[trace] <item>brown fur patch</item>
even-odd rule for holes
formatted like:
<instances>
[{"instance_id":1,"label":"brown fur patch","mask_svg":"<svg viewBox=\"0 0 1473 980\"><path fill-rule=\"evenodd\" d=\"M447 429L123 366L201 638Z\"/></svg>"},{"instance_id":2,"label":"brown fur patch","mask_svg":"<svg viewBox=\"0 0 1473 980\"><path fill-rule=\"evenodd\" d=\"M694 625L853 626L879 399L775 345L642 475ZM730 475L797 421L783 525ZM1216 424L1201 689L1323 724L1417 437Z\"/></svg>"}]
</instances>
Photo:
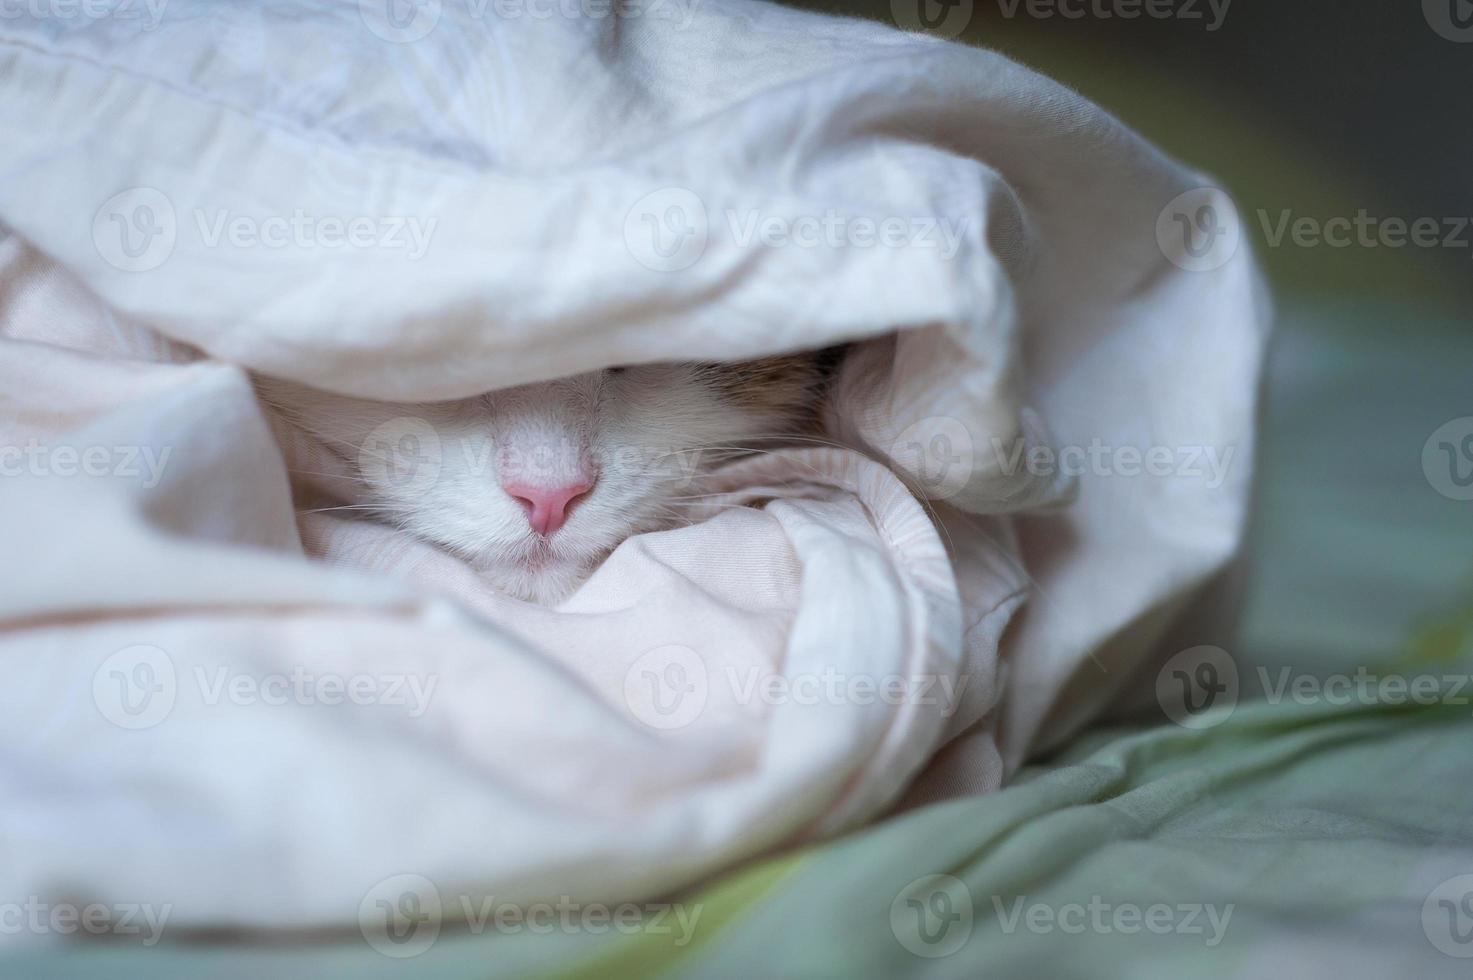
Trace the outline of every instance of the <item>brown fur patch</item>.
<instances>
[{"instance_id":1,"label":"brown fur patch","mask_svg":"<svg viewBox=\"0 0 1473 980\"><path fill-rule=\"evenodd\" d=\"M812 427L817 420L819 407L843 350L835 347L817 351L783 355L741 362L704 364L700 368L700 377L735 404L747 409L766 411L790 420L792 431L801 431Z\"/></svg>"}]
</instances>

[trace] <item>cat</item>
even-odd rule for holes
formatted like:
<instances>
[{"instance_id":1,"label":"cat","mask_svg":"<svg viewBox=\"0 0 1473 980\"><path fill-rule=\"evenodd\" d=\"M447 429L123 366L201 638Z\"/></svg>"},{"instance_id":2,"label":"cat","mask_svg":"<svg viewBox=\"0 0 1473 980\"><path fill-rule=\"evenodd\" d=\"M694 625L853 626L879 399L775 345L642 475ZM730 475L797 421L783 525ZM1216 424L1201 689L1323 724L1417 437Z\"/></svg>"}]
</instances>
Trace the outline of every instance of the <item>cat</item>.
<instances>
[{"instance_id":1,"label":"cat","mask_svg":"<svg viewBox=\"0 0 1473 980\"><path fill-rule=\"evenodd\" d=\"M732 458L781 445L784 439L819 436L824 398L842 350L831 349L730 363L658 363L606 369L448 402L396 404L339 396L276 379L256 378L262 400L288 422L307 431L346 461L356 481L355 493L375 518L390 522L465 559L503 594L551 605L572 593L615 547L630 536L680 523L685 501L697 498L700 476Z\"/></svg>"}]
</instances>

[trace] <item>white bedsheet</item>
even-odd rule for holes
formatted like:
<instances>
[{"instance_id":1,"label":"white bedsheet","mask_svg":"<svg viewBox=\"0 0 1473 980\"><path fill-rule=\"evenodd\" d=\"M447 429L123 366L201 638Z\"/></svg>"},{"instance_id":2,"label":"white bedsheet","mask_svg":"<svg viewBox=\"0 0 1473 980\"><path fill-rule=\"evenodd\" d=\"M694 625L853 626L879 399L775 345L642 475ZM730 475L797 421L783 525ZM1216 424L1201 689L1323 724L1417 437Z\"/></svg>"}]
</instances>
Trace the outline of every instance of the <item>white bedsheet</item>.
<instances>
[{"instance_id":1,"label":"white bedsheet","mask_svg":"<svg viewBox=\"0 0 1473 980\"><path fill-rule=\"evenodd\" d=\"M9 554L1 590L0 896L86 895L93 901L168 904L178 925L328 926L378 914L372 896L429 882L453 916L456 896L622 900L670 891L740 858L867 820L892 804L945 742L929 779L961 791L992 789L1032 749L1070 733L1120 693L1179 604L1232 557L1244 524L1266 303L1227 198L1078 97L998 56L876 26L739 1L604 16L504 16L495 4L197 3L152 16L25 16L0 27L0 355L0 534ZM450 397L616 363L750 356L864 338L844 368L833 429L854 450L807 449L738 464L726 478L736 504L695 525L629 540L568 603L552 611L496 596L456 558L367 522L294 513L288 471L321 456L312 445L275 435L252 395L247 369L386 401Z\"/></svg>"}]
</instances>

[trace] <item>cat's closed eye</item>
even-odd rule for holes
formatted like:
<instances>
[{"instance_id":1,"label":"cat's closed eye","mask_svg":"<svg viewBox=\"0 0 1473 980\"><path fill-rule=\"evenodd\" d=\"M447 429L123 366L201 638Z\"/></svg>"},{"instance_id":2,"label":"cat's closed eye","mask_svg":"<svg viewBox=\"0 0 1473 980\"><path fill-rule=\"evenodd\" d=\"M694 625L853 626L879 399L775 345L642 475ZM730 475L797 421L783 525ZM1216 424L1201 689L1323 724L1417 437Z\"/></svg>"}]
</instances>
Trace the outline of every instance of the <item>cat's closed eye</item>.
<instances>
[{"instance_id":1,"label":"cat's closed eye","mask_svg":"<svg viewBox=\"0 0 1473 980\"><path fill-rule=\"evenodd\" d=\"M701 498L700 477L741 453L763 451L814 428L827 382L838 362L835 349L747 361L627 364L565 378L492 391L472 399L410 406L347 399L263 379L264 398L330 447L346 447L359 465L363 499L352 503L379 508L383 517L464 557L499 588L518 596L552 602L570 592L618 543L635 534L681 525L686 501ZM378 432L432 431L438 450L427 478L409 482L396 477L418 465L415 460L383 457L401 445L397 439L382 447Z\"/></svg>"}]
</instances>

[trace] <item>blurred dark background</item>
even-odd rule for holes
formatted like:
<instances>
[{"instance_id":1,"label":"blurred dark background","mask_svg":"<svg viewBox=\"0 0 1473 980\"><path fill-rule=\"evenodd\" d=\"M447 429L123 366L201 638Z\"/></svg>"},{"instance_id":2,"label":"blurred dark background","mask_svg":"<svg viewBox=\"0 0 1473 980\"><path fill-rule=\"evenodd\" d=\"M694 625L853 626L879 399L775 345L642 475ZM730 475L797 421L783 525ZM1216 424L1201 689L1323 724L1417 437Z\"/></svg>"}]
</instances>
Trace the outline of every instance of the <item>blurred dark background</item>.
<instances>
[{"instance_id":1,"label":"blurred dark background","mask_svg":"<svg viewBox=\"0 0 1473 980\"><path fill-rule=\"evenodd\" d=\"M1228 0L1018 0L952 0L949 10L937 0L787 0L790 5L912 26L920 4L949 37L964 23L957 40L995 49L1081 91L1179 158L1214 173L1234 195L1280 293L1395 301L1462 318L1473 305L1473 227L1464 232L1462 246L1384 248L1266 245L1260 211L1275 222L1285 210L1322 221L1365 211L1379 218L1456 220L1473 216L1473 3L1468 0ZM1121 19L1120 12L1154 5L1172 15Z\"/></svg>"}]
</instances>

